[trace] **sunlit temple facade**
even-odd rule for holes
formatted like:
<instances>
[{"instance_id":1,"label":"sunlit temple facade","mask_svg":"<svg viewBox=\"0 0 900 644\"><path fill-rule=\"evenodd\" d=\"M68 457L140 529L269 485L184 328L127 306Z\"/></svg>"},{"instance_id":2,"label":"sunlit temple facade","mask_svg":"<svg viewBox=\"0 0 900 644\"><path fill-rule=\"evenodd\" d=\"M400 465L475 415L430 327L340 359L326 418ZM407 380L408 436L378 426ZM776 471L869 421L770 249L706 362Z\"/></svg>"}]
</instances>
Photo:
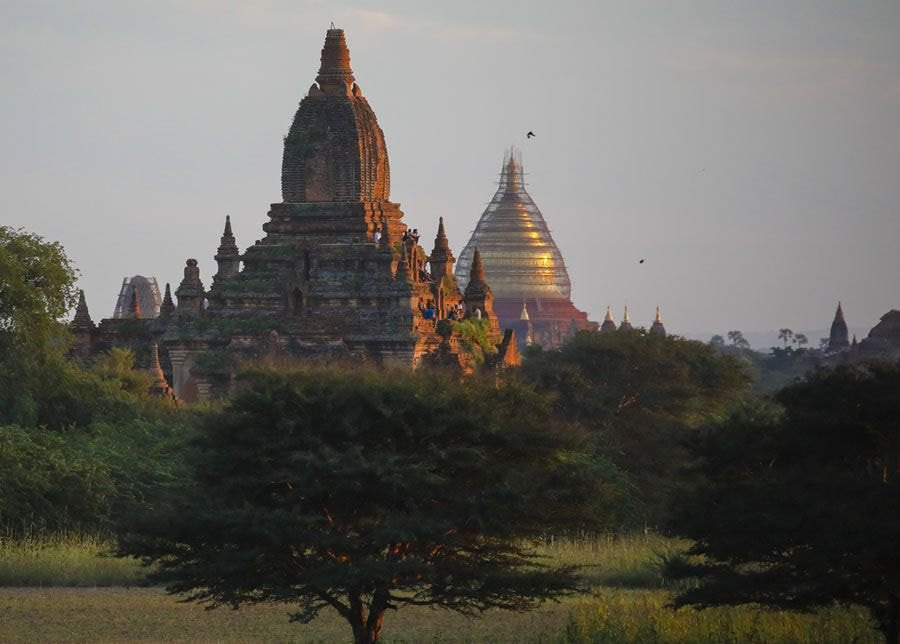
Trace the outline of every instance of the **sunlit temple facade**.
<instances>
[{"instance_id":1,"label":"sunlit temple facade","mask_svg":"<svg viewBox=\"0 0 900 644\"><path fill-rule=\"evenodd\" d=\"M465 287L476 248L480 250L486 276L494 294L494 309L502 326L515 329L520 343L524 340L549 348L559 347L569 336L580 330L597 330L598 324L588 319L588 314L576 308L571 299L571 282L562 256L539 209L526 190L521 153L512 147L505 155L497 191L480 218L470 239L460 254L456 269L456 277L461 287Z\"/></svg>"},{"instance_id":2,"label":"sunlit temple facade","mask_svg":"<svg viewBox=\"0 0 900 644\"><path fill-rule=\"evenodd\" d=\"M467 247L465 281L462 285L453 276L453 259L442 221L435 222L436 234L431 254L418 244L418 237L410 235L398 203L390 202L390 171L384 135L353 74L343 29L328 29L317 77L300 103L284 142L281 177L282 201L270 206L264 237L241 253L227 217L210 277L201 277L201 263L190 257L184 265L182 282L173 290L167 283L161 304L148 316L137 288L122 289L130 301L117 307L119 316L93 324L82 295L73 324L76 340L72 355L85 360L115 346L129 346L155 377L155 391L190 400L228 391L238 360L271 356L357 361L412 367L428 364L469 371L478 366L463 348L453 320L472 318L485 325L492 345L484 354L485 366L498 367L518 363L515 333L505 331L493 308L494 294L474 246Z\"/></svg>"}]
</instances>

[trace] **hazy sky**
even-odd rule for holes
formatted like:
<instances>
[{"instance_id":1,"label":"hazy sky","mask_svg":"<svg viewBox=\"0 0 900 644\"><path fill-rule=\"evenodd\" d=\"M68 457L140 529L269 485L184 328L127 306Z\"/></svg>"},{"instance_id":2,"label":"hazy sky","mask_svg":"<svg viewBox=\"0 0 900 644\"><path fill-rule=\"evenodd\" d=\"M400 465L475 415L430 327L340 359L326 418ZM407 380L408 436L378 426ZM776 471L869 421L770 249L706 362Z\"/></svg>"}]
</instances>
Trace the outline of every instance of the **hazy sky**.
<instances>
[{"instance_id":1,"label":"hazy sky","mask_svg":"<svg viewBox=\"0 0 900 644\"><path fill-rule=\"evenodd\" d=\"M453 249L458 254L491 196L506 146L520 145L532 196L543 212L570 269L575 303L599 321L610 303L618 319L626 302L636 323L648 324L658 303L669 330L679 333L826 327L840 298L850 325L869 328L900 301L900 1L531 2L303 2L296 0L0 1L0 222L61 241L77 264L94 320L111 315L123 276L143 273L178 285L186 257L197 257L207 286L225 215L231 214L239 247L261 238L269 203L280 201L281 146L297 104L315 78L325 31L332 20L346 31L355 76L385 132L391 162L392 196L430 245L439 214L444 216Z\"/></svg>"}]
</instances>

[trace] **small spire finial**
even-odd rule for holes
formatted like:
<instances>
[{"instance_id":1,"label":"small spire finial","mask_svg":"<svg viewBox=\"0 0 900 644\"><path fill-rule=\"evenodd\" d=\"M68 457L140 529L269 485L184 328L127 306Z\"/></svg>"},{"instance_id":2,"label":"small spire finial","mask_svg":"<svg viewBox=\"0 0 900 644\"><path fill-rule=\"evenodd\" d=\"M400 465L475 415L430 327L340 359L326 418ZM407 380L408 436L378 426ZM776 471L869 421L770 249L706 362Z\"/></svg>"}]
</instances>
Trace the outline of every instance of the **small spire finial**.
<instances>
[{"instance_id":1,"label":"small spire finial","mask_svg":"<svg viewBox=\"0 0 900 644\"><path fill-rule=\"evenodd\" d=\"M233 236L230 218L230 215L226 215L226 220L224 232L224 236L228 236L229 237Z\"/></svg>"},{"instance_id":2,"label":"small spire finial","mask_svg":"<svg viewBox=\"0 0 900 644\"><path fill-rule=\"evenodd\" d=\"M606 314L605 319L605 321L614 321L611 312L611 307L608 305Z\"/></svg>"},{"instance_id":3,"label":"small spire finial","mask_svg":"<svg viewBox=\"0 0 900 644\"><path fill-rule=\"evenodd\" d=\"M627 322L626 323L630 322L630 320L628 311L628 307L626 304L624 308L624 313L623 322Z\"/></svg>"},{"instance_id":4,"label":"small spire finial","mask_svg":"<svg viewBox=\"0 0 900 644\"><path fill-rule=\"evenodd\" d=\"M142 317L141 309L136 286L132 286L131 295L131 299L129 307L129 317L135 319L141 319Z\"/></svg>"},{"instance_id":5,"label":"small spire finial","mask_svg":"<svg viewBox=\"0 0 900 644\"><path fill-rule=\"evenodd\" d=\"M470 283L475 284L479 284L484 283L485 279L484 269L479 248L477 246L474 250L472 267L470 273Z\"/></svg>"},{"instance_id":6,"label":"small spire finial","mask_svg":"<svg viewBox=\"0 0 900 644\"><path fill-rule=\"evenodd\" d=\"M657 323L662 323L662 320L659 306L657 306L656 309L656 314L654 322Z\"/></svg>"}]
</instances>

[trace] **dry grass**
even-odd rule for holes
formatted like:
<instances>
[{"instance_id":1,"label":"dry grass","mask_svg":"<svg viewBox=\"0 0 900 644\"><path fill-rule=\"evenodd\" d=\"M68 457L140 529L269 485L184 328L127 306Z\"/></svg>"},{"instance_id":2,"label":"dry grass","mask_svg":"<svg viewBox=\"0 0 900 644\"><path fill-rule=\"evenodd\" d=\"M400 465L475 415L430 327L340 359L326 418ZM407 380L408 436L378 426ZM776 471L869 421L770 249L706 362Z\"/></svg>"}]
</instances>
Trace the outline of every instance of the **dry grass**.
<instances>
[{"instance_id":1,"label":"dry grass","mask_svg":"<svg viewBox=\"0 0 900 644\"><path fill-rule=\"evenodd\" d=\"M686 543L648 534L625 537L605 536L547 541L539 549L554 561L582 565L587 581L596 588L595 595L547 604L531 614L490 611L475 619L444 611L421 608L408 608L386 614L383 642L727 642L876 642L881 641L864 611L836 607L811 614L769 612L747 607L715 609L700 612L689 609L673 611L666 606L669 596L657 565L661 554L685 547ZM103 588L110 585L129 586L140 583L142 573L135 561L109 558L109 543L94 536L50 537L0 541L0 585L45 586L0 588L0 641L71 641L75 642L132 641L304 641L349 641L349 628L334 612L326 611L309 625L289 624L289 605L246 606L237 611L226 609L206 610L203 606L179 602L159 588Z\"/></svg>"},{"instance_id":2,"label":"dry grass","mask_svg":"<svg viewBox=\"0 0 900 644\"><path fill-rule=\"evenodd\" d=\"M22 537L0 537L0 586L80 586L85 587L108 586L130 586L140 584L143 576L140 564L134 559L115 558L109 555L113 545L110 540L92 534L34 535L30 534Z\"/></svg>"}]
</instances>

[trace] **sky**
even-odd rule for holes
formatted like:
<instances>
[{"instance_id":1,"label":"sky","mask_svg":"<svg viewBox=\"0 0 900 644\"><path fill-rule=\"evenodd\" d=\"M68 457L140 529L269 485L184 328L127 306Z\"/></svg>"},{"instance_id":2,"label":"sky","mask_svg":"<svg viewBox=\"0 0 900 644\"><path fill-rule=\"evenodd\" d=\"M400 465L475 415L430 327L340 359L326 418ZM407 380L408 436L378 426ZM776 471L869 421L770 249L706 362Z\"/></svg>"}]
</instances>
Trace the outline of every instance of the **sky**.
<instances>
[{"instance_id":1,"label":"sky","mask_svg":"<svg viewBox=\"0 0 900 644\"><path fill-rule=\"evenodd\" d=\"M541 209L568 264L575 304L600 321L609 305L618 320L626 303L635 323L648 325L660 305L668 331L696 337L740 328L745 334L786 327L802 331L827 329L840 299L851 329L867 330L900 302L900 37L900 3L891 1L767 0L555 2L459 0L452 2L305 2L297 0L0 1L0 225L21 227L62 243L77 267L94 321L111 315L123 277L140 273L177 286L187 257L196 257L207 285L216 269L213 257L228 213L241 248L260 238L270 203L279 202L282 141L300 100L315 78L325 31L332 21L346 31L353 71L385 134L391 166L391 197L429 243L440 215L458 255L493 193L506 147L520 146L532 197Z\"/></svg>"}]
</instances>

